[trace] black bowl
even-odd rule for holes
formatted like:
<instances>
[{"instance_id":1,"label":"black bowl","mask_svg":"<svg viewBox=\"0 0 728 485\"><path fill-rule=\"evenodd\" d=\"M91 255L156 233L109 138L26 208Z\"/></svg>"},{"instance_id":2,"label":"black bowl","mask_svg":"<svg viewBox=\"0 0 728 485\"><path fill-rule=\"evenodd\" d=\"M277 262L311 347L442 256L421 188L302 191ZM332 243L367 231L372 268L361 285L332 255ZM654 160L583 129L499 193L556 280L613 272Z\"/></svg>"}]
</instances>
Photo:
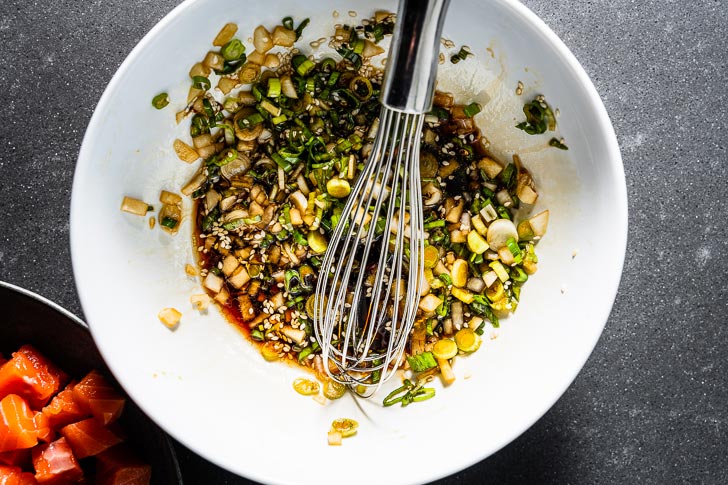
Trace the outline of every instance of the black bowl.
<instances>
[{"instance_id":1,"label":"black bowl","mask_svg":"<svg viewBox=\"0 0 728 485\"><path fill-rule=\"evenodd\" d=\"M79 380L94 369L102 373L123 393L123 389L119 386L101 357L85 324L72 314L55 304L26 290L0 281L0 306L4 314L0 319L0 352L7 357L24 344L31 344L72 377ZM129 443L152 468L152 483L164 485L182 484L182 477L174 450L168 436L145 415L126 395L127 401L120 422L128 438Z\"/></svg>"}]
</instances>

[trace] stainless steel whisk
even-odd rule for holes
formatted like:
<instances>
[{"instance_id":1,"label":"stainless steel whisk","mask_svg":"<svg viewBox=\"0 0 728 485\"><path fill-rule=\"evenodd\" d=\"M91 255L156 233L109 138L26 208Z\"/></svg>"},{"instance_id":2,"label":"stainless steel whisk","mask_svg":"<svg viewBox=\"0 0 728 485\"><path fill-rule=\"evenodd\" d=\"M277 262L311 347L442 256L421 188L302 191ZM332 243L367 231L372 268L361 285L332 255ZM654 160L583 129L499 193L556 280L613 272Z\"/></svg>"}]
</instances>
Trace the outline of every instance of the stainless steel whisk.
<instances>
[{"instance_id":1,"label":"stainless steel whisk","mask_svg":"<svg viewBox=\"0 0 728 485\"><path fill-rule=\"evenodd\" d=\"M405 347L415 319L421 293L420 287L423 270L424 231L419 159L419 150L424 114L431 109L442 27L449 0L401 0L384 79L378 128L369 158L342 212L323 260L317 286L315 333L322 350L326 370L335 381L353 386L364 385L368 391L359 394L369 394L394 374ZM332 371L326 361L334 362L336 369Z\"/></svg>"}]
</instances>

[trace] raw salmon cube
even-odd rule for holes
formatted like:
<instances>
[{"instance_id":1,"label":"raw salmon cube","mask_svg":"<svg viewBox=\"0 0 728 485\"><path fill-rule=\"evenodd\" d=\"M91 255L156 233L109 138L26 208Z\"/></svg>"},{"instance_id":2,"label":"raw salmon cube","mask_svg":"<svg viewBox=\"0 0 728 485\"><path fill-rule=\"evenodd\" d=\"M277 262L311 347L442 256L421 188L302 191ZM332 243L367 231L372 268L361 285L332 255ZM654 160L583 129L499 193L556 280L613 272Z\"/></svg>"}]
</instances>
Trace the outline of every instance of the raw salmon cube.
<instances>
[{"instance_id":1,"label":"raw salmon cube","mask_svg":"<svg viewBox=\"0 0 728 485\"><path fill-rule=\"evenodd\" d=\"M6 466L0 465L0 485L35 485L38 483L32 473L24 472L21 468L14 466Z\"/></svg>"},{"instance_id":2,"label":"raw salmon cube","mask_svg":"<svg viewBox=\"0 0 728 485\"><path fill-rule=\"evenodd\" d=\"M90 412L82 409L76 401L71 387L69 386L54 397L48 405L43 408L42 412L47 417L49 426L53 429L57 430L66 425L82 420L91 416Z\"/></svg>"},{"instance_id":3,"label":"raw salmon cube","mask_svg":"<svg viewBox=\"0 0 728 485\"><path fill-rule=\"evenodd\" d=\"M101 374L94 370L92 371L73 388L73 395L75 400L81 408L88 411L105 425L114 422L122 413L125 401L123 397L115 390Z\"/></svg>"},{"instance_id":4,"label":"raw salmon cube","mask_svg":"<svg viewBox=\"0 0 728 485\"><path fill-rule=\"evenodd\" d=\"M35 477L38 484L57 485L64 485L76 482L84 476L78 462L74 456L71 448L63 437L53 442L39 446L33 450L32 455L33 464L35 471Z\"/></svg>"},{"instance_id":5,"label":"raw salmon cube","mask_svg":"<svg viewBox=\"0 0 728 485\"><path fill-rule=\"evenodd\" d=\"M37 434L35 426L33 414L25 400L21 397L15 394L11 394L4 397L0 402L0 452L29 448L37 444Z\"/></svg>"},{"instance_id":6,"label":"raw salmon cube","mask_svg":"<svg viewBox=\"0 0 728 485\"><path fill-rule=\"evenodd\" d=\"M74 452L74 456L78 459L96 455L119 443L124 440L119 434L104 426L96 418L91 418L69 425L60 429L59 433L64 436Z\"/></svg>"},{"instance_id":7,"label":"raw salmon cube","mask_svg":"<svg viewBox=\"0 0 728 485\"><path fill-rule=\"evenodd\" d=\"M67 381L67 375L54 365L32 346L26 344L13 354L12 358L0 367L0 399L10 394L16 394L24 398L33 409L39 409L49 401Z\"/></svg>"},{"instance_id":8,"label":"raw salmon cube","mask_svg":"<svg viewBox=\"0 0 728 485\"><path fill-rule=\"evenodd\" d=\"M37 434L38 440L48 443L52 441L55 437L55 431L50 427L48 419L41 411L34 412L34 422Z\"/></svg>"}]
</instances>

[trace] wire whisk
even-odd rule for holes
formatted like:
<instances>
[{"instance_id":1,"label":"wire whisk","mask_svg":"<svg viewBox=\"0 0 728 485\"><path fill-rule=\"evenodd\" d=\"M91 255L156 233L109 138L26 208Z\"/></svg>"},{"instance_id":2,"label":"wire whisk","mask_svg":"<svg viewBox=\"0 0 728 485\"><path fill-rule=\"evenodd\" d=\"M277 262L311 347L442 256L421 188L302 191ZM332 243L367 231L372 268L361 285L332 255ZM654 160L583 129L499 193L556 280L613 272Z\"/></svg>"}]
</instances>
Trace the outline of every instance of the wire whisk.
<instances>
[{"instance_id":1,"label":"wire whisk","mask_svg":"<svg viewBox=\"0 0 728 485\"><path fill-rule=\"evenodd\" d=\"M406 114L383 108L380 117L379 128L370 157L344 208L321 266L317 294L326 296L317 299L317 337L322 349L322 355L327 356L338 366L339 373L332 373L333 378L341 383L375 386L387 380L397 367L392 361L402 355L415 317L420 296L420 280L423 268L423 217L419 162L420 136L424 114Z\"/></svg>"},{"instance_id":2,"label":"wire whisk","mask_svg":"<svg viewBox=\"0 0 728 485\"><path fill-rule=\"evenodd\" d=\"M424 113L431 109L442 24L449 0L401 0L385 75L379 124L370 155L341 213L322 263L317 284L314 326L316 337L321 347L327 373L335 380L356 389L360 394L369 396L397 371L417 314L424 266L424 237L419 152Z\"/></svg>"}]
</instances>

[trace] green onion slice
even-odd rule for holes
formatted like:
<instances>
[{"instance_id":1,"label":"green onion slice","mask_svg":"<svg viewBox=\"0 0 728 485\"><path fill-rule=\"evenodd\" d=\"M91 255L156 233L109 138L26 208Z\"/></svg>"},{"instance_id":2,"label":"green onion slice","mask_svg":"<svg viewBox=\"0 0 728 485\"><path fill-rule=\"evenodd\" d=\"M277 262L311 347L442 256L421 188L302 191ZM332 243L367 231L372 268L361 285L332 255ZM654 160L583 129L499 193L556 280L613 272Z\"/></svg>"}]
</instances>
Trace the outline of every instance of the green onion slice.
<instances>
[{"instance_id":1,"label":"green onion slice","mask_svg":"<svg viewBox=\"0 0 728 485\"><path fill-rule=\"evenodd\" d=\"M192 76L193 86L198 89L206 90L210 89L211 85L211 84L208 78L203 76Z\"/></svg>"},{"instance_id":2,"label":"green onion slice","mask_svg":"<svg viewBox=\"0 0 728 485\"><path fill-rule=\"evenodd\" d=\"M178 222L178 220L168 216L164 217L160 223L161 225L171 229L173 229L177 226Z\"/></svg>"},{"instance_id":3,"label":"green onion slice","mask_svg":"<svg viewBox=\"0 0 728 485\"><path fill-rule=\"evenodd\" d=\"M432 353L433 352L423 352L414 356L408 356L407 359L410 366L413 372L422 372L437 366L437 363Z\"/></svg>"},{"instance_id":4,"label":"green onion slice","mask_svg":"<svg viewBox=\"0 0 728 485\"><path fill-rule=\"evenodd\" d=\"M463 110L466 117L471 118L477 114L482 110L482 108L479 104L474 102L466 106Z\"/></svg>"},{"instance_id":5,"label":"green onion slice","mask_svg":"<svg viewBox=\"0 0 728 485\"><path fill-rule=\"evenodd\" d=\"M372 95L373 91L372 85L370 80L362 76L356 76L350 81L349 86L350 91L361 101L365 101L369 99Z\"/></svg>"},{"instance_id":6,"label":"green onion slice","mask_svg":"<svg viewBox=\"0 0 728 485\"><path fill-rule=\"evenodd\" d=\"M226 61L234 61L240 59L244 55L245 51L245 46L240 40L235 38L230 41L221 48L221 54Z\"/></svg>"},{"instance_id":7,"label":"green onion slice","mask_svg":"<svg viewBox=\"0 0 728 485\"><path fill-rule=\"evenodd\" d=\"M567 145L566 145L560 140L556 138L551 138L551 139L548 144L553 147L563 150L567 150L569 149Z\"/></svg>"},{"instance_id":8,"label":"green onion slice","mask_svg":"<svg viewBox=\"0 0 728 485\"><path fill-rule=\"evenodd\" d=\"M305 18L299 25L295 30L296 36L296 40L298 40L301 36L303 31L308 24L309 24L310 20L309 18Z\"/></svg>"},{"instance_id":9,"label":"green onion slice","mask_svg":"<svg viewBox=\"0 0 728 485\"><path fill-rule=\"evenodd\" d=\"M152 102L153 107L159 110L165 107L169 104L169 95L165 92L157 95L153 97Z\"/></svg>"}]
</instances>

